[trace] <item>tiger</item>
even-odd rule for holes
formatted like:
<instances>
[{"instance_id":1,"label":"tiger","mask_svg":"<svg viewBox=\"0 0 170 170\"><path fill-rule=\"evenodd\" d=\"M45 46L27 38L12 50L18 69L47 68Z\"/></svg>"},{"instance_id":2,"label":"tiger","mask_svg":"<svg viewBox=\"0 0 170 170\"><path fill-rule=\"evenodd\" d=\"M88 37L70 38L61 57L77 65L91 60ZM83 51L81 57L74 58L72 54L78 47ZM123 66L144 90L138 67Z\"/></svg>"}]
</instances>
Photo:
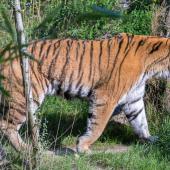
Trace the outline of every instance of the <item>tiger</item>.
<instances>
[{"instance_id":1,"label":"tiger","mask_svg":"<svg viewBox=\"0 0 170 170\"><path fill-rule=\"evenodd\" d=\"M153 77L158 77L167 78L170 74L170 38L141 35L133 35L125 33L121 33L110 38L97 40L63 39L35 40L28 45L27 50L38 62L30 60L30 75L32 84L33 110L34 114L43 102L47 95L57 95L66 93L73 97L86 98L89 102L89 111L87 121L87 126L85 131L82 135L78 137L76 147L76 152L81 153L89 152L91 146L101 135L111 117L116 114L117 110L122 110L126 116L135 133L140 139L151 142L155 140L155 136L150 135L145 110L144 101L144 97L146 81ZM10 98L0 101L6 104L6 114L0 114L0 130L8 139L16 150L21 151L28 147L19 134L19 130L26 120L26 99L24 93L22 70L19 57L12 61L1 65L1 73L7 78L3 80L3 85L10 93Z\"/></svg>"}]
</instances>

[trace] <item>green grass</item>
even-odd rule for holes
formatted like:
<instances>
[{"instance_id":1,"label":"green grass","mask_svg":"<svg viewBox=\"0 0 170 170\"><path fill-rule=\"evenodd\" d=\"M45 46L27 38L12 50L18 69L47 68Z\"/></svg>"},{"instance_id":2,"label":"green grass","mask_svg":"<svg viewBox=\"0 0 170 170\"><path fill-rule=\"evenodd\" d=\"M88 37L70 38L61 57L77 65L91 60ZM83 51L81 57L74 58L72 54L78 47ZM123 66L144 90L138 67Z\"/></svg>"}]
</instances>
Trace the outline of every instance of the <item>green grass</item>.
<instances>
[{"instance_id":1,"label":"green grass","mask_svg":"<svg viewBox=\"0 0 170 170\"><path fill-rule=\"evenodd\" d=\"M120 170L118 169L131 170L168 170L170 165L170 163L167 159L162 157L161 153L156 149L150 146L146 145L140 146L142 145L133 145L129 151L125 153L118 153L114 154L110 153L103 153L88 155L83 155L78 158L73 157L75 156L52 157L45 158L45 156L39 168L43 170L48 169L52 169L57 170L62 169L66 170L75 169L81 169L85 170L89 169L89 170L101 168L102 169L113 169Z\"/></svg>"},{"instance_id":2,"label":"green grass","mask_svg":"<svg viewBox=\"0 0 170 170\"><path fill-rule=\"evenodd\" d=\"M131 150L126 153L122 153L112 154L111 153L107 154L102 154L104 153L93 155L91 156L91 160L94 165L95 163L107 168L120 169L130 169L128 170L136 169L145 170L168 169L170 165L170 161L169 163L165 158L162 158L161 154L156 149L152 149L152 147L151 146L143 145L144 146L139 145L135 145L131 147Z\"/></svg>"}]
</instances>

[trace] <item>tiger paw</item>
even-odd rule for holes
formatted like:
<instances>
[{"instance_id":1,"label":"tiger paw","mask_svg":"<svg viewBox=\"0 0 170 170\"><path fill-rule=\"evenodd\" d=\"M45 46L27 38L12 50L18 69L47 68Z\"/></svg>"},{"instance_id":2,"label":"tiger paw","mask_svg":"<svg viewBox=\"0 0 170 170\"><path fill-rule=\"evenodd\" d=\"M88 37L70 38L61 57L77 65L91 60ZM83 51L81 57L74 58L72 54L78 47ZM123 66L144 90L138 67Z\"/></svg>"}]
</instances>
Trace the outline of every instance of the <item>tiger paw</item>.
<instances>
[{"instance_id":1,"label":"tiger paw","mask_svg":"<svg viewBox=\"0 0 170 170\"><path fill-rule=\"evenodd\" d=\"M152 144L157 142L159 139L159 137L157 136L150 136L147 138L142 138L139 140L143 143L147 142L148 143Z\"/></svg>"},{"instance_id":2,"label":"tiger paw","mask_svg":"<svg viewBox=\"0 0 170 170\"><path fill-rule=\"evenodd\" d=\"M149 136L146 140L147 142L152 143L156 143L159 139L159 137L157 136Z\"/></svg>"},{"instance_id":3,"label":"tiger paw","mask_svg":"<svg viewBox=\"0 0 170 170\"><path fill-rule=\"evenodd\" d=\"M79 147L81 146L77 147L77 153L82 154L91 154L91 150L87 147Z\"/></svg>"},{"instance_id":4,"label":"tiger paw","mask_svg":"<svg viewBox=\"0 0 170 170\"><path fill-rule=\"evenodd\" d=\"M61 155L59 156L68 155L75 155L76 153L76 151L74 149L66 147L62 147L64 148L59 148L55 150L55 155Z\"/></svg>"}]
</instances>

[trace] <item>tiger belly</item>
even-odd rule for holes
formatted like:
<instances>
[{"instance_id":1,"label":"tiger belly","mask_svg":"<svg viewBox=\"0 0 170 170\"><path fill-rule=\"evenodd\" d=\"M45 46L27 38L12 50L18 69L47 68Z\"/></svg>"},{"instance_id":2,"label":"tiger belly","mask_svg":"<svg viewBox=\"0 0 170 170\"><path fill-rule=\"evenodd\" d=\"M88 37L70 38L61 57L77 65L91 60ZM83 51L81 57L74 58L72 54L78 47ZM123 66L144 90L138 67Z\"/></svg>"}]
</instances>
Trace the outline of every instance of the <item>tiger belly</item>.
<instances>
[{"instance_id":1,"label":"tiger belly","mask_svg":"<svg viewBox=\"0 0 170 170\"><path fill-rule=\"evenodd\" d=\"M63 94L70 95L72 97L81 97L83 98L89 96L89 95L91 92L91 88L87 85L83 84L83 83L78 85L78 82L76 81L70 83L67 81L66 80L62 82L60 81L55 80L50 84L49 85L47 89L47 91L45 95L41 97L40 102L41 102L41 104L44 99L46 95L59 95Z\"/></svg>"}]
</instances>

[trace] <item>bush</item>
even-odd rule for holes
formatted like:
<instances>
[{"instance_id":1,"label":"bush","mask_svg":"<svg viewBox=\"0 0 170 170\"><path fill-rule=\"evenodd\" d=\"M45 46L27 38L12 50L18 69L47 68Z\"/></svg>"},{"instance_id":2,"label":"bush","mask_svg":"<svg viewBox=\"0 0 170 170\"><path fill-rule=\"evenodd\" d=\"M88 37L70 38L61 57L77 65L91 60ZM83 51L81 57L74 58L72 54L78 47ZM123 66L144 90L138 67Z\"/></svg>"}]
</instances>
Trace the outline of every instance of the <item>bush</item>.
<instances>
[{"instance_id":1,"label":"bush","mask_svg":"<svg viewBox=\"0 0 170 170\"><path fill-rule=\"evenodd\" d=\"M147 35L151 34L151 23L152 15L152 11L148 10L144 11L145 10L133 10L132 12L126 15L124 20L123 20L121 25L123 33L124 32L126 32L134 34L142 34Z\"/></svg>"},{"instance_id":2,"label":"bush","mask_svg":"<svg viewBox=\"0 0 170 170\"><path fill-rule=\"evenodd\" d=\"M37 30L39 37L70 37L84 39L89 39L100 38L104 36L102 35L108 34L112 35L115 33L126 32L134 34L146 34L146 35L151 33L151 24L152 10L149 8L142 10L134 10L126 14L124 13L122 17L120 15L120 10L117 6L116 2L111 0L99 1L92 1L89 0L85 1L80 1L78 4L77 1L68 1L66 4L62 3L56 3L55 1L51 4L50 4L45 13L46 15L43 22L40 24ZM96 12L93 10L94 4L100 7L115 11L115 17L111 16L98 16Z\"/></svg>"}]
</instances>

